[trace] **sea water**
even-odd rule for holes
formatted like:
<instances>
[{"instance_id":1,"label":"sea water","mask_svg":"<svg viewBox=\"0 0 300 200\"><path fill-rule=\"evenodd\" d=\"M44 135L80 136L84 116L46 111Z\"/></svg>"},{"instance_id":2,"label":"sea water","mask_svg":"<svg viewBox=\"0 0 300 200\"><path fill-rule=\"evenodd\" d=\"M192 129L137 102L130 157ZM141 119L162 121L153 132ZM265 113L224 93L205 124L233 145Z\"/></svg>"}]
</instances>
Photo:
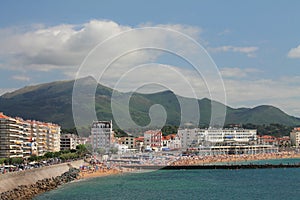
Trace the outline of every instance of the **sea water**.
<instances>
[{"instance_id":1,"label":"sea water","mask_svg":"<svg viewBox=\"0 0 300 200\"><path fill-rule=\"evenodd\" d=\"M59 200L64 199L72 200L97 199L139 200L150 199L219 199L225 199L232 200L237 199L241 200L264 199L279 200L283 199L296 200L300 200L300 168L291 168L289 169L281 168L279 169L250 169L228 170L160 170L144 173L135 173L103 177L88 179L67 184L57 189L43 194L35 198L36 200L53 199ZM269 161L271 163L278 161Z\"/></svg>"}]
</instances>

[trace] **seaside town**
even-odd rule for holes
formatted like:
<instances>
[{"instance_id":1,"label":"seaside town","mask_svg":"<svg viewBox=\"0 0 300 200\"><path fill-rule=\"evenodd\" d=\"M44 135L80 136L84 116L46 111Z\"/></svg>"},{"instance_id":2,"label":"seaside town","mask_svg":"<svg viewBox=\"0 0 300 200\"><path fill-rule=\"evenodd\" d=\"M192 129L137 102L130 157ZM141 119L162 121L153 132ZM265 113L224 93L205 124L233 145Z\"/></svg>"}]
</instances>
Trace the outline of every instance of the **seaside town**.
<instances>
[{"instance_id":1,"label":"seaside town","mask_svg":"<svg viewBox=\"0 0 300 200\"><path fill-rule=\"evenodd\" d=\"M0 153L1 173L22 170L43 165L55 164L67 160L78 158L75 154L78 145L84 146L87 150L86 155L89 155L89 161L101 162L111 167L116 166L120 167L133 166L155 165L156 166L202 164L214 162L230 162L239 158L243 159L254 160L276 158L276 155L288 157L287 155L297 155L300 142L300 128L295 127L291 132L290 136L276 137L268 135L259 136L257 130L236 128L222 129L211 128L203 129L198 128L186 129L178 129L178 132L164 136L161 130L147 130L138 137L129 136L123 137L115 137L112 121L96 121L91 123L91 133L89 137L83 137L73 134L62 134L60 126L56 124L10 117L0 112ZM82 165L82 169L87 169L91 167Z\"/></svg>"},{"instance_id":2,"label":"seaside town","mask_svg":"<svg viewBox=\"0 0 300 200\"><path fill-rule=\"evenodd\" d=\"M213 128L181 128L175 133L163 136L162 130L148 130L136 137L130 135L123 137L115 137L112 121L92 121L89 137L82 137L75 134L66 133L62 134L60 125L34 120L25 120L19 117L10 117L0 112L0 181L6 181L7 185L0 187L1 199L29 198L76 179L83 179L118 174L126 172L135 172L141 170L153 170L171 166L175 167L182 166L206 166L220 164L227 166L244 162L249 165L252 161L291 158L299 158L300 132L300 127L296 127L291 131L290 136L278 137L267 135L259 135L255 129L244 129L236 127L227 129ZM40 172L36 172L37 169L50 170L46 178L39 180ZM29 178L24 178L25 184L21 181L14 181L18 177L18 173L28 174ZM65 167L62 176L60 171L50 169ZM37 173L36 181L29 173ZM7 178L1 176L13 175Z\"/></svg>"}]
</instances>

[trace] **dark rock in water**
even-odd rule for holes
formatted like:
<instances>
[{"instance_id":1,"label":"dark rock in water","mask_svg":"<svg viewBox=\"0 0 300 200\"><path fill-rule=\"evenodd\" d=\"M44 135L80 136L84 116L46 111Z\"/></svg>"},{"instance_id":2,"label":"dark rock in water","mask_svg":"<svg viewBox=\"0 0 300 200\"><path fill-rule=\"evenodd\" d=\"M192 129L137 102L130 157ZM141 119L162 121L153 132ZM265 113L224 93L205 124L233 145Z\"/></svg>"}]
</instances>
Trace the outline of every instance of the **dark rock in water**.
<instances>
[{"instance_id":1,"label":"dark rock in water","mask_svg":"<svg viewBox=\"0 0 300 200\"><path fill-rule=\"evenodd\" d=\"M44 192L49 191L56 188L60 185L70 182L77 179L79 175L79 169L74 168L70 168L69 171L66 172L59 176L51 178L46 178L38 181L34 184L28 185L21 185L9 191L4 192L0 194L0 199L3 200L14 200L18 199L27 200L31 199L35 196Z\"/></svg>"}]
</instances>

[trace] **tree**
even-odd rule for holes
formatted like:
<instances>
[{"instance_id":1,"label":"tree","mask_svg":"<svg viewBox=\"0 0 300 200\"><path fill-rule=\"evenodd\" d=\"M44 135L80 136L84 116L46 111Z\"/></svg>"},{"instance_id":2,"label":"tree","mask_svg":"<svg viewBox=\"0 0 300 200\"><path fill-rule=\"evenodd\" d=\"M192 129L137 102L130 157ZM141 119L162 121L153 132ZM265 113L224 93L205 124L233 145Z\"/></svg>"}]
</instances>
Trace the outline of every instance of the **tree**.
<instances>
[{"instance_id":1,"label":"tree","mask_svg":"<svg viewBox=\"0 0 300 200\"><path fill-rule=\"evenodd\" d=\"M127 137L128 135L126 132L121 129L117 128L118 129L114 129L115 137Z\"/></svg>"},{"instance_id":2,"label":"tree","mask_svg":"<svg viewBox=\"0 0 300 200\"><path fill-rule=\"evenodd\" d=\"M3 164L5 162L6 158L0 158L0 164Z\"/></svg>"},{"instance_id":3,"label":"tree","mask_svg":"<svg viewBox=\"0 0 300 200\"><path fill-rule=\"evenodd\" d=\"M118 148L114 147L113 147L111 148L110 149L110 153L115 154L118 152Z\"/></svg>"},{"instance_id":4,"label":"tree","mask_svg":"<svg viewBox=\"0 0 300 200\"><path fill-rule=\"evenodd\" d=\"M84 144L80 144L76 146L76 151L79 156L80 157L81 157L88 153L88 150Z\"/></svg>"},{"instance_id":5,"label":"tree","mask_svg":"<svg viewBox=\"0 0 300 200\"><path fill-rule=\"evenodd\" d=\"M86 143L88 144L85 144L85 146L88 152L92 152L93 150L92 145L90 143Z\"/></svg>"},{"instance_id":6,"label":"tree","mask_svg":"<svg viewBox=\"0 0 300 200\"><path fill-rule=\"evenodd\" d=\"M52 152L46 152L44 155L45 158L53 158L54 157L54 153Z\"/></svg>"},{"instance_id":7,"label":"tree","mask_svg":"<svg viewBox=\"0 0 300 200\"><path fill-rule=\"evenodd\" d=\"M106 153L106 150L103 148L98 148L97 151L98 154L102 155Z\"/></svg>"},{"instance_id":8,"label":"tree","mask_svg":"<svg viewBox=\"0 0 300 200\"><path fill-rule=\"evenodd\" d=\"M34 155L31 155L28 159L30 162L35 161L37 161L39 159L38 156Z\"/></svg>"},{"instance_id":9,"label":"tree","mask_svg":"<svg viewBox=\"0 0 300 200\"><path fill-rule=\"evenodd\" d=\"M24 162L22 158L16 157L15 158L11 158L10 160L10 164L22 164Z\"/></svg>"}]
</instances>

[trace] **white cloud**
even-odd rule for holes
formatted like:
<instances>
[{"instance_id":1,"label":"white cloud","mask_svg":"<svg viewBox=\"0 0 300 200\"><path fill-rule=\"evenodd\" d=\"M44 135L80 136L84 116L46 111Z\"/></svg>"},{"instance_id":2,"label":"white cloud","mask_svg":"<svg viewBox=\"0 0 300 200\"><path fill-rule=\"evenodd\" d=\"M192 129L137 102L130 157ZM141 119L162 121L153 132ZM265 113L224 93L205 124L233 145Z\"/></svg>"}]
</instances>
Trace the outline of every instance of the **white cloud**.
<instances>
[{"instance_id":1,"label":"white cloud","mask_svg":"<svg viewBox=\"0 0 300 200\"><path fill-rule=\"evenodd\" d=\"M300 44L298 47L294 48L291 49L288 53L288 57L291 58L300 58Z\"/></svg>"},{"instance_id":2,"label":"white cloud","mask_svg":"<svg viewBox=\"0 0 300 200\"><path fill-rule=\"evenodd\" d=\"M252 74L258 73L262 72L260 70L253 68L248 68L244 69L235 67L234 68L224 67L226 68L221 68L220 71L222 76L225 77L238 78L236 79L243 78L244 78Z\"/></svg>"},{"instance_id":3,"label":"white cloud","mask_svg":"<svg viewBox=\"0 0 300 200\"><path fill-rule=\"evenodd\" d=\"M17 70L23 72L28 70L47 74L51 70L59 71L68 76L74 76L79 66L87 54L91 50L98 44L106 39L123 31L132 30L134 27L120 25L112 21L98 20L92 20L83 24L68 24L46 27L43 25L35 25L26 29L10 28L0 30L0 69L6 69ZM261 71L251 68L242 69L236 68L224 68L220 69L226 88L227 100L230 105L240 106L245 105L253 105L253 101L259 104L273 104L281 106L289 113L299 116L298 112L300 106L297 100L300 93L299 89L300 87L299 77L284 77L279 80L265 79L248 80L250 76ZM131 74L130 78L127 84L121 85L122 90L127 91L146 80L150 80L153 82L163 82L171 88L175 88L175 92L184 96L190 96L190 91L181 82L185 78L190 82L191 86L196 92L198 98L209 97L209 92L206 83L203 78L210 79L210 77L200 77L191 70L176 66L168 66L160 69L158 64L151 67L143 69L143 73ZM127 73L132 67L146 63L154 62L161 54L159 51L139 51L133 52L121 58L109 68L106 72L103 80L105 84L113 87L123 74ZM111 56L121 47L143 42L143 38L165 45L169 41L164 35L158 34L151 34L144 32L143 34L135 35L131 38L108 48L102 52L105 56ZM253 58L259 48L254 46L233 46L227 45L214 48L207 48L211 52L232 52L241 53ZM170 28L186 34L198 40L202 31L200 28L191 26L166 24L168 25L156 25L157 27ZM292 58L300 57L300 46L290 51L288 56ZM11 79L22 81L29 81L31 77L15 75ZM208 85L216 93L223 93L221 85ZM183 77L175 79L167 70L178 71ZM0 89L1 94L14 89ZM177 40L175 45L183 46L182 41ZM142 24L137 27L144 27L149 26L149 24ZM185 46L187 51L192 50Z\"/></svg>"},{"instance_id":4,"label":"white cloud","mask_svg":"<svg viewBox=\"0 0 300 200\"><path fill-rule=\"evenodd\" d=\"M250 80L246 79L237 79L225 78L224 81L226 89L227 98L227 102L235 107L245 106L249 107L250 106L266 104L277 106L285 111L289 114L297 116L300 116L299 111L300 106L299 102L300 96L300 84L299 77L283 77L277 80L267 79ZM295 100L298 99L298 101Z\"/></svg>"},{"instance_id":5,"label":"white cloud","mask_svg":"<svg viewBox=\"0 0 300 200\"><path fill-rule=\"evenodd\" d=\"M253 46L239 47L233 46L227 45L229 46L212 47L209 47L208 50L213 53L224 52L236 52L245 54L249 57L255 57L255 52L260 48Z\"/></svg>"},{"instance_id":6,"label":"white cloud","mask_svg":"<svg viewBox=\"0 0 300 200\"><path fill-rule=\"evenodd\" d=\"M14 75L13 74L12 79L20 81L30 81L30 77L29 77L25 75Z\"/></svg>"},{"instance_id":7,"label":"white cloud","mask_svg":"<svg viewBox=\"0 0 300 200\"><path fill-rule=\"evenodd\" d=\"M134 27L120 25L113 21L101 20L92 20L83 24L65 24L49 27L42 25L36 25L28 28L27 30L19 29L15 27L0 30L0 60L3 60L5 64L0 67L13 70L34 70L41 71L60 70L66 74L74 74L85 57L95 46L106 39L124 31L132 30ZM150 35L145 32L145 34L133 35L131 41L124 41L117 45L111 47L103 54L113 54L121 45L130 45L129 42L139 43L145 38L154 41L160 41L162 44L166 42L166 38L161 35ZM198 37L201 31L199 28L190 26L175 24L167 25L156 25L156 27L161 27L173 29L177 31L185 33L193 37ZM158 56L157 52L154 54L150 52L133 56L123 61L130 65L134 62L150 61ZM143 27L147 25L141 25L138 27Z\"/></svg>"}]
</instances>

